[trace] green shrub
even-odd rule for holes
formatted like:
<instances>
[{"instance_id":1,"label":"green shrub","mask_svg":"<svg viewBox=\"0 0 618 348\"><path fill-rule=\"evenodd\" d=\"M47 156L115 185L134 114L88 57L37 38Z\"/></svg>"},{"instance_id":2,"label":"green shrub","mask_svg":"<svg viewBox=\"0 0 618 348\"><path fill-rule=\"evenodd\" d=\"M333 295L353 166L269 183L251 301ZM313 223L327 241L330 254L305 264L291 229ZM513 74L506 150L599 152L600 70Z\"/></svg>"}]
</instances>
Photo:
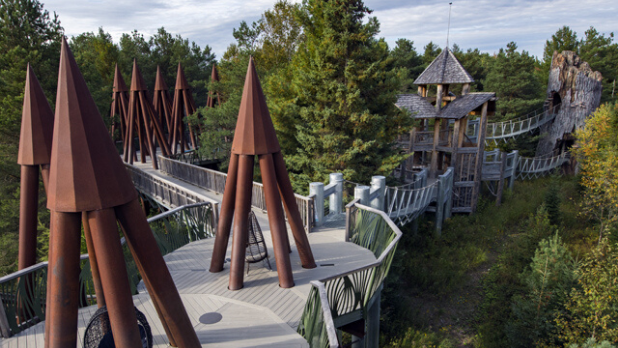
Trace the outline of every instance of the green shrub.
<instances>
[{"instance_id":1,"label":"green shrub","mask_svg":"<svg viewBox=\"0 0 618 348\"><path fill-rule=\"evenodd\" d=\"M521 281L526 287L526 293L521 295L514 295L512 309L513 315L505 330L508 338L510 347L525 347L555 345L560 343L557 339L557 331L555 320L559 314L565 313L564 305L569 291L576 282L576 274L577 264L557 233L552 237L541 241L530 266L521 275Z\"/></svg>"}]
</instances>

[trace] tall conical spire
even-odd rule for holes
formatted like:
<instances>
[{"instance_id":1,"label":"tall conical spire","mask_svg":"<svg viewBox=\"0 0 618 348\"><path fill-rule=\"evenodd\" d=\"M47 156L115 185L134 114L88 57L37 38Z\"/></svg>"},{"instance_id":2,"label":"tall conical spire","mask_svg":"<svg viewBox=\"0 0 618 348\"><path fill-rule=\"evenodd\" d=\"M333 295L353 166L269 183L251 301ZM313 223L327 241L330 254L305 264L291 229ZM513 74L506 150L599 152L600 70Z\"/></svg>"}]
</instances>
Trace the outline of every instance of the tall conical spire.
<instances>
[{"instance_id":1,"label":"tall conical spire","mask_svg":"<svg viewBox=\"0 0 618 348\"><path fill-rule=\"evenodd\" d=\"M175 88L176 90L183 89L189 89L191 88L189 84L186 79L184 72L180 63L178 65L177 74L177 78Z\"/></svg>"},{"instance_id":2,"label":"tall conical spire","mask_svg":"<svg viewBox=\"0 0 618 348\"><path fill-rule=\"evenodd\" d=\"M34 165L49 164L51 156L52 143L54 119L54 115L37 78L30 64L28 64L25 88L20 139L17 163L21 165Z\"/></svg>"},{"instance_id":3,"label":"tall conical spire","mask_svg":"<svg viewBox=\"0 0 618 348\"><path fill-rule=\"evenodd\" d=\"M107 131L102 119L65 39L63 37L61 52L58 83L55 118L51 157L48 208L58 212L75 212L90 211L113 207L127 203L137 198L137 194L125 168Z\"/></svg>"},{"instance_id":4,"label":"tall conical spire","mask_svg":"<svg viewBox=\"0 0 618 348\"><path fill-rule=\"evenodd\" d=\"M280 147L269 112L254 64L252 56L250 59L243 92L232 148L232 153L237 154L249 155L272 154L280 151Z\"/></svg>"},{"instance_id":5,"label":"tall conical spire","mask_svg":"<svg viewBox=\"0 0 618 348\"><path fill-rule=\"evenodd\" d=\"M216 68L216 64L213 64L211 75L211 81L220 81L218 74L218 72Z\"/></svg>"},{"instance_id":6,"label":"tall conical spire","mask_svg":"<svg viewBox=\"0 0 618 348\"><path fill-rule=\"evenodd\" d=\"M118 64L116 64L115 67L114 79L113 86L113 92L126 92L129 90L128 89L119 69Z\"/></svg>"},{"instance_id":7,"label":"tall conical spire","mask_svg":"<svg viewBox=\"0 0 618 348\"><path fill-rule=\"evenodd\" d=\"M163 76L159 65L157 68L156 78L154 90L157 91L161 91L159 90L166 91L168 90L168 86L166 85L165 80Z\"/></svg>"},{"instance_id":8,"label":"tall conical spire","mask_svg":"<svg viewBox=\"0 0 618 348\"><path fill-rule=\"evenodd\" d=\"M136 91L147 90L147 86L143 78L137 63L136 59L134 59L133 63L132 74L130 90L132 91Z\"/></svg>"}]
</instances>

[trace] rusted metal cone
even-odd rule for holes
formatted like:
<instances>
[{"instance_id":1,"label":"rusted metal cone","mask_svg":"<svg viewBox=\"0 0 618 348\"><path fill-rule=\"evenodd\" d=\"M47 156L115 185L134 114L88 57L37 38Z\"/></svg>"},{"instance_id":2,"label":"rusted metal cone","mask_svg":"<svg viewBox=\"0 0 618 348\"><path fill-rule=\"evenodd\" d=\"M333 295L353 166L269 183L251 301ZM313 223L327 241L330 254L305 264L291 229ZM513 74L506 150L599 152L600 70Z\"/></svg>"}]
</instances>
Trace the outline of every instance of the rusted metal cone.
<instances>
[{"instance_id":1,"label":"rusted metal cone","mask_svg":"<svg viewBox=\"0 0 618 348\"><path fill-rule=\"evenodd\" d=\"M258 155L264 186L264 190L280 285L282 287L292 287L294 284L289 255L289 245L279 191L281 191L303 267L312 268L316 266L302 223L283 161L280 148L254 65L252 57L249 63L232 149L232 156L221 211L221 215L211 261L210 272L218 272L222 270L233 217L234 217L234 236L230 269L230 290L242 289L243 279L244 256L246 245L246 222L250 207L254 156Z\"/></svg>"},{"instance_id":2,"label":"rusted metal cone","mask_svg":"<svg viewBox=\"0 0 618 348\"><path fill-rule=\"evenodd\" d=\"M213 92L209 90L207 99L206 106L211 108L215 107L215 96L213 96ZM211 76L211 81L220 81L216 67L216 64L213 64L213 66ZM218 92L216 94L216 105L220 105L221 104L220 100L220 96Z\"/></svg>"},{"instance_id":3,"label":"rusted metal cone","mask_svg":"<svg viewBox=\"0 0 618 348\"><path fill-rule=\"evenodd\" d=\"M28 64L26 78L20 139L17 161L21 166L20 215L18 269L23 269L36 263L36 247L39 180L39 166L45 166L43 173L44 181L47 185L49 171L47 169L50 162L53 131L54 116L42 89L30 64Z\"/></svg>"},{"instance_id":4,"label":"rusted metal cone","mask_svg":"<svg viewBox=\"0 0 618 348\"><path fill-rule=\"evenodd\" d=\"M194 101L192 95L190 86L186 79L184 72L180 63L178 65L176 84L172 108L172 121L173 125L172 134L172 153L177 153L177 145L180 145L181 152L184 152L187 145L184 136L184 131L185 133L183 118L194 114L196 110ZM196 136L190 122L189 125L189 136L193 149L197 148Z\"/></svg>"},{"instance_id":5,"label":"rusted metal cone","mask_svg":"<svg viewBox=\"0 0 618 348\"><path fill-rule=\"evenodd\" d=\"M61 55L56 113L52 151L48 207L52 210L52 219L50 247L50 269L55 271L48 284L49 311L46 315L46 347L67 347L76 345L77 323L80 228L82 213L86 211L88 248L94 261L100 284L97 294L101 291L109 311L116 347L137 347L141 345L131 294L118 235L116 219L120 222L133 255L152 289L151 295L164 326L169 328L175 337L183 337L170 342L176 342L182 347L199 347L199 342L151 232L145 217L138 204L136 191L117 153L67 44L63 39Z\"/></svg>"},{"instance_id":6,"label":"rusted metal cone","mask_svg":"<svg viewBox=\"0 0 618 348\"><path fill-rule=\"evenodd\" d=\"M113 139L117 130L119 131L120 137L124 145L124 140L127 121L128 97L127 95L128 89L120 72L118 65L116 64L115 68L112 97L112 103L110 109L110 118L119 117L119 122L113 121L110 131Z\"/></svg>"},{"instance_id":7,"label":"rusted metal cone","mask_svg":"<svg viewBox=\"0 0 618 348\"><path fill-rule=\"evenodd\" d=\"M168 144L170 143L169 135L171 134L172 115L171 102L171 98L169 94L169 89L165 81L159 65L157 67L157 71L155 84L153 101L155 114L158 115L160 124L164 130Z\"/></svg>"},{"instance_id":8,"label":"rusted metal cone","mask_svg":"<svg viewBox=\"0 0 618 348\"><path fill-rule=\"evenodd\" d=\"M125 159L130 156L136 151L133 147L134 130L137 130L140 147L140 157L143 164L148 153L151 157L154 169L158 169L158 162L156 156L155 138L160 145L163 155L169 155L170 151L168 143L163 133L162 127L160 123L148 96L147 87L144 81L136 61L134 60L129 103L129 110L128 115L130 124L127 131L127 139L129 140L125 145ZM132 163L131 158L128 162Z\"/></svg>"}]
</instances>

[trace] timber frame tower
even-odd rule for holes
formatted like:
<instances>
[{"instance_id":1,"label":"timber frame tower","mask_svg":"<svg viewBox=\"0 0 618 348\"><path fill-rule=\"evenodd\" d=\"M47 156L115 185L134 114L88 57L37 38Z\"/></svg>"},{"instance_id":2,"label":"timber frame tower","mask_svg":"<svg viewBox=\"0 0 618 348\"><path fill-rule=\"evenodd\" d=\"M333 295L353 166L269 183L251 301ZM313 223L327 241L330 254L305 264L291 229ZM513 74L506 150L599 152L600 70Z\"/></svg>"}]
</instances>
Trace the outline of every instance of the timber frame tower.
<instances>
[{"instance_id":1,"label":"timber frame tower","mask_svg":"<svg viewBox=\"0 0 618 348\"><path fill-rule=\"evenodd\" d=\"M485 143L487 118L495 113L496 94L492 92L470 92L471 86L474 80L457 59L449 48L445 48L414 82L418 87L418 94L403 94L398 96L397 107L409 110L417 121L417 125L411 132L404 147L407 152L415 154L402 165L402 177L406 177L404 172L427 168L429 172L429 178L435 178L446 171L448 167L454 167L453 203L452 212L471 213L475 211L480 190ZM473 117L479 117L479 132L476 139L471 139L466 133L468 122ZM452 92L461 90L460 96Z\"/></svg>"}]
</instances>

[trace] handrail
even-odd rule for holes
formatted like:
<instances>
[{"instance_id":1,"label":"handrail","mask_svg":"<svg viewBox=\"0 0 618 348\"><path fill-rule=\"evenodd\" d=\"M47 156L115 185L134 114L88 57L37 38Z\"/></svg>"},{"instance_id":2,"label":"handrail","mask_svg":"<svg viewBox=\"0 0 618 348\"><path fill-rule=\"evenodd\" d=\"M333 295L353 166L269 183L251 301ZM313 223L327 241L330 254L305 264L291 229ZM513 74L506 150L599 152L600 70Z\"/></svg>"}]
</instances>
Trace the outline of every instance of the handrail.
<instances>
[{"instance_id":1,"label":"handrail","mask_svg":"<svg viewBox=\"0 0 618 348\"><path fill-rule=\"evenodd\" d=\"M171 176L194 185L219 194L224 193L227 174L211 169L201 167L188 163L181 162L164 156L159 156L160 170L165 173ZM309 233L314 224L313 215L311 212L313 207L313 199L310 197L306 197L295 193L296 202L298 207L305 230ZM252 190L253 190L251 205L256 208L266 211L266 205L263 184L255 182L253 182Z\"/></svg>"},{"instance_id":2,"label":"handrail","mask_svg":"<svg viewBox=\"0 0 618 348\"><path fill-rule=\"evenodd\" d=\"M368 304L380 287L387 275L398 243L402 236L401 232L394 222L382 211L361 204L356 201L346 205L348 215L357 214L361 211L372 214L369 223L363 227L365 221L356 221L355 226L346 226L346 236L353 229L366 228L373 228L364 239L360 235L363 231L359 232L359 238L352 238L352 242L362 246L361 241L369 242L366 247L374 253L380 251L380 241L389 241L375 261L352 270L346 271L317 280L311 281L312 289L306 304L298 329L299 334L306 338L311 347L339 347L336 330L335 319L351 312L363 309ZM390 230L390 235L386 236L382 235ZM353 287L354 291L350 291L349 287ZM388 230L380 227L387 226ZM347 216L349 222L351 216ZM381 220L385 225L380 224Z\"/></svg>"},{"instance_id":3,"label":"handrail","mask_svg":"<svg viewBox=\"0 0 618 348\"><path fill-rule=\"evenodd\" d=\"M44 319L48 261L44 261L0 278L0 316L0 332L4 338L18 333ZM201 218L211 219L209 210L213 209L213 202L200 202L179 207L152 217L147 220L151 227L163 254L171 251L195 239L214 237L214 231L208 231L202 228L209 223ZM79 256L82 262L80 278L80 306L86 306L96 303L96 296L90 296L93 292L91 273L88 254L84 254ZM133 289L139 281L139 275L136 267L128 262L127 266ZM206 206L208 210L201 210L195 215L192 209ZM166 233L160 234L157 227L158 222L163 222L159 227L165 229ZM176 217L176 223L172 224L167 220L172 216ZM122 237L121 244L125 244Z\"/></svg>"}]
</instances>

